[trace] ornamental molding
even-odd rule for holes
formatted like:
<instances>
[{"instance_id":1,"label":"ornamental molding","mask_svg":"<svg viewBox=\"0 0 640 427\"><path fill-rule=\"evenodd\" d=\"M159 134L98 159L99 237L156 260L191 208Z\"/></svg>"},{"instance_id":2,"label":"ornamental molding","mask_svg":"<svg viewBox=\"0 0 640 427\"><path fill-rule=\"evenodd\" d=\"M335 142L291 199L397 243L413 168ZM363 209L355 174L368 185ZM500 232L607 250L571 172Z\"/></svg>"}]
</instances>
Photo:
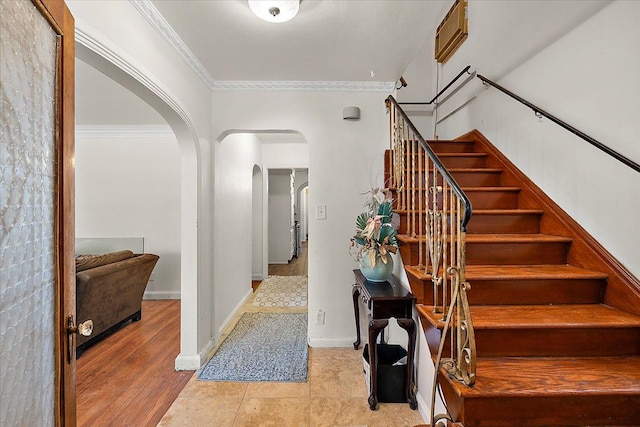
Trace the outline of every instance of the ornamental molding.
<instances>
[{"instance_id":1,"label":"ornamental molding","mask_svg":"<svg viewBox=\"0 0 640 427\"><path fill-rule=\"evenodd\" d=\"M104 138L177 138L169 125L164 125L161 124L157 125L75 125L75 135L77 139Z\"/></svg>"},{"instance_id":2,"label":"ornamental molding","mask_svg":"<svg viewBox=\"0 0 640 427\"><path fill-rule=\"evenodd\" d=\"M355 81L215 81L214 86L214 90L290 90L313 91L358 91L379 92L392 93L395 87L395 82L377 82Z\"/></svg>"},{"instance_id":3,"label":"ornamental molding","mask_svg":"<svg viewBox=\"0 0 640 427\"><path fill-rule=\"evenodd\" d=\"M131 3L138 11L156 31L191 68L196 74L210 89L214 89L214 79L202 64L179 36L160 12L152 3L150 0L130 0Z\"/></svg>"}]
</instances>

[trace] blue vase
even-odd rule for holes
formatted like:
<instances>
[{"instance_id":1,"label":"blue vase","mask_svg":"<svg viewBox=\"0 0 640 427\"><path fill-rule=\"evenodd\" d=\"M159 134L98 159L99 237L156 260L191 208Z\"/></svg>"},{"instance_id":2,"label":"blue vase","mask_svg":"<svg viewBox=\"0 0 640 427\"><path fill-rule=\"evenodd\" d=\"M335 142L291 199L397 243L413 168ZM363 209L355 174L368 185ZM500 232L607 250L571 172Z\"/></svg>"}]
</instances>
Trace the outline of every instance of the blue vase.
<instances>
[{"instance_id":1,"label":"blue vase","mask_svg":"<svg viewBox=\"0 0 640 427\"><path fill-rule=\"evenodd\" d=\"M366 251L360 261L360 269L365 278L369 281L374 282L384 282L390 277L393 271L393 260L390 254L387 255L387 263L383 262L379 254L376 254L375 262L375 266L371 267L370 262L369 253Z\"/></svg>"}]
</instances>

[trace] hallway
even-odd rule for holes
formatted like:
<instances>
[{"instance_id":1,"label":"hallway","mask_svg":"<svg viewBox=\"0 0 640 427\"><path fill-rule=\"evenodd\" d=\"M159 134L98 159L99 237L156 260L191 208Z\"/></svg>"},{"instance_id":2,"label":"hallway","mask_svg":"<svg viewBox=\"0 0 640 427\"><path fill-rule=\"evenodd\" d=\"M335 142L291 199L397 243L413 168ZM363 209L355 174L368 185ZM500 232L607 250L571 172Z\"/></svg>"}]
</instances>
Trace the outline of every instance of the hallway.
<instances>
[{"instance_id":1,"label":"hallway","mask_svg":"<svg viewBox=\"0 0 640 427\"><path fill-rule=\"evenodd\" d=\"M160 422L159 426L252 426L337 426L354 425L374 427L392 427L413 426L424 423L419 412L410 410L408 404L397 404L381 403L377 411L370 411L367 401L368 393L366 389L362 371L362 353L351 348L310 348L308 381L304 383L266 382L212 382L198 381L194 375ZM307 275L308 268L307 245L304 242L301 256L292 260L288 265L269 265L269 275ZM254 295L244 306L232 323L236 323L244 312L266 311L252 305ZM285 307L266 309L271 312L306 312L308 307L292 308ZM232 326L225 333L231 332Z\"/></svg>"},{"instance_id":2,"label":"hallway","mask_svg":"<svg viewBox=\"0 0 640 427\"><path fill-rule=\"evenodd\" d=\"M158 426L241 426L245 427L266 426L348 426L393 427L414 426L424 423L418 411L411 410L407 404L380 403L378 411L370 411L367 401L368 393L366 389L362 371L362 352L347 348L310 348L308 381L304 383L266 382L212 382L198 381L194 375L160 422ZM298 275L307 272L307 249L305 243L301 257L294 260L287 265L269 265L269 275ZM235 325L243 313L260 311L279 312L307 312L307 307L258 308L252 305L254 294L231 323ZM230 326L225 334L232 331Z\"/></svg>"}]
</instances>

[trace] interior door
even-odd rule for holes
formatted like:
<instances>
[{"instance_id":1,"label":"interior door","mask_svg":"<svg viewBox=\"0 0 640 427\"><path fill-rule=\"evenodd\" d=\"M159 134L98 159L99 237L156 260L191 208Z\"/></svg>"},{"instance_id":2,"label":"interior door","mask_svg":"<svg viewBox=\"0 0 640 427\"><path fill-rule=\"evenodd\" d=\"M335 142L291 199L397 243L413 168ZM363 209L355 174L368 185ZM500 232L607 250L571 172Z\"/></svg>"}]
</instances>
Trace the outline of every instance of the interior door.
<instances>
[{"instance_id":1,"label":"interior door","mask_svg":"<svg viewBox=\"0 0 640 427\"><path fill-rule=\"evenodd\" d=\"M2 141L0 155L0 283L0 348L2 354L0 386L2 422L8 425L75 426L75 353L68 334L69 317L75 315L74 214L74 168L73 163L74 141L74 25L73 18L62 0L0 0L0 71L1 81L0 128Z\"/></svg>"}]
</instances>

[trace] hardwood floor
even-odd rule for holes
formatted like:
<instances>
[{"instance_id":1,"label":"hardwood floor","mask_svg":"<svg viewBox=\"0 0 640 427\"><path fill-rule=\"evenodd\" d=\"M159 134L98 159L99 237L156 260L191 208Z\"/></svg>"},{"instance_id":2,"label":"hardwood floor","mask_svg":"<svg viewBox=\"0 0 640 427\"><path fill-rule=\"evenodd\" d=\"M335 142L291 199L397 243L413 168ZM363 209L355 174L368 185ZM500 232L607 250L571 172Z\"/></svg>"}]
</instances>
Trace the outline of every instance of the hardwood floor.
<instances>
[{"instance_id":1,"label":"hardwood floor","mask_svg":"<svg viewBox=\"0 0 640 427\"><path fill-rule=\"evenodd\" d=\"M180 338L180 300L151 300L142 302L142 320L130 323L102 341L86 350L77 362L77 426L156 426L192 376L194 371L174 371L174 361L179 352ZM308 275L307 243L304 243L301 255L285 265L269 264L269 275Z\"/></svg>"},{"instance_id":2,"label":"hardwood floor","mask_svg":"<svg viewBox=\"0 0 640 427\"><path fill-rule=\"evenodd\" d=\"M174 371L174 361L179 352L180 336L180 300L155 300L142 302L142 320L130 323L102 341L86 350L77 362L77 426L155 426L193 375L193 371Z\"/></svg>"},{"instance_id":3,"label":"hardwood floor","mask_svg":"<svg viewBox=\"0 0 640 427\"><path fill-rule=\"evenodd\" d=\"M268 275L291 276L308 276L308 242L303 242L300 257L295 257L287 264L269 264L268 269Z\"/></svg>"}]
</instances>

